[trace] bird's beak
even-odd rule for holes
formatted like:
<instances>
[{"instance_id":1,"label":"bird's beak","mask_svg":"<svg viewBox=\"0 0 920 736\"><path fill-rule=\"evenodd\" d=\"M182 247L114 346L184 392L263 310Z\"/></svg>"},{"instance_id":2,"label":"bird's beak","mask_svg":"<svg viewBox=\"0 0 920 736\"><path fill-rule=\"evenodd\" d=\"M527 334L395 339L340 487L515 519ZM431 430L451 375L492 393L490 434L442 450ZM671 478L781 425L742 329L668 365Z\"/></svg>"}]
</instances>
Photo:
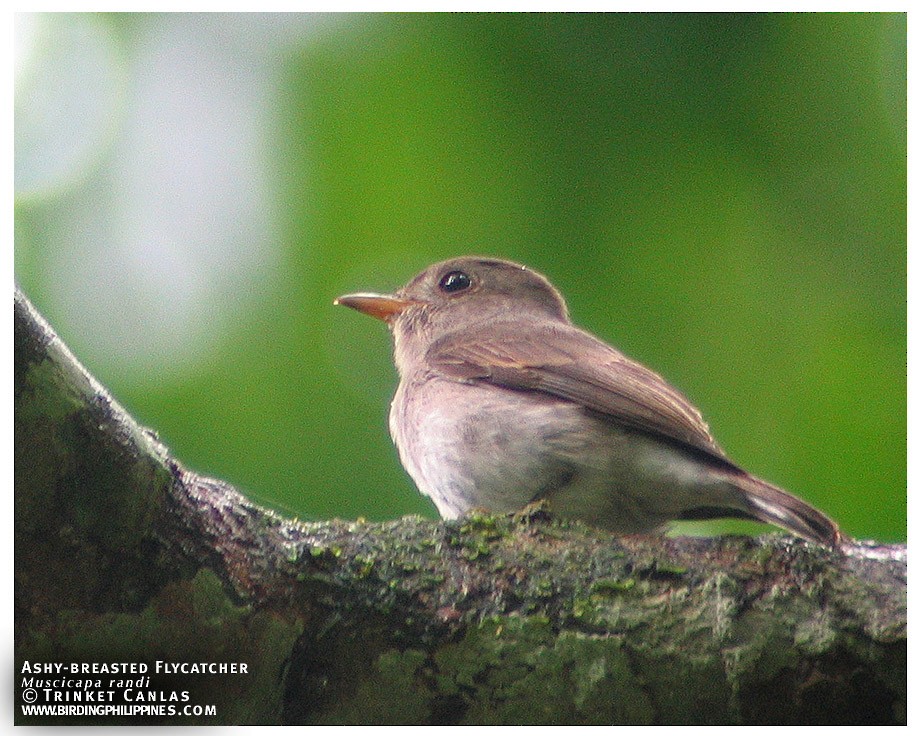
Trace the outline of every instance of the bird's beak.
<instances>
[{"instance_id":1,"label":"bird's beak","mask_svg":"<svg viewBox=\"0 0 920 736\"><path fill-rule=\"evenodd\" d=\"M400 314L408 307L422 303L416 300L407 299L393 295L384 295L369 293L356 293L342 296L335 299L333 304L346 306L368 315L387 322Z\"/></svg>"}]
</instances>

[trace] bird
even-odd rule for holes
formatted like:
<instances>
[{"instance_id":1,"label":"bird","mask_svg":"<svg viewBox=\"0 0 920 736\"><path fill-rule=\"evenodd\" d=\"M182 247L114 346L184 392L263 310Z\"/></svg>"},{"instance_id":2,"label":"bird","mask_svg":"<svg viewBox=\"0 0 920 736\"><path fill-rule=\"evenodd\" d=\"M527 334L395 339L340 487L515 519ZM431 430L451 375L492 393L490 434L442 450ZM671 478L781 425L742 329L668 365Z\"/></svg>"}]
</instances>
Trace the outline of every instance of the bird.
<instances>
[{"instance_id":1,"label":"bird","mask_svg":"<svg viewBox=\"0 0 920 736\"><path fill-rule=\"evenodd\" d=\"M739 467L718 445L697 408L656 373L571 322L564 298L546 277L525 266L498 258L464 256L432 264L393 294L351 293L333 301L384 321L393 335L393 353L399 380L390 408L389 429L402 463L422 494L430 498L444 519L456 519L477 510L507 514L544 500L552 514L581 521L616 534L657 533L674 521L736 517L771 524L809 541L836 548L848 540L836 522L803 500Z\"/></svg>"}]
</instances>

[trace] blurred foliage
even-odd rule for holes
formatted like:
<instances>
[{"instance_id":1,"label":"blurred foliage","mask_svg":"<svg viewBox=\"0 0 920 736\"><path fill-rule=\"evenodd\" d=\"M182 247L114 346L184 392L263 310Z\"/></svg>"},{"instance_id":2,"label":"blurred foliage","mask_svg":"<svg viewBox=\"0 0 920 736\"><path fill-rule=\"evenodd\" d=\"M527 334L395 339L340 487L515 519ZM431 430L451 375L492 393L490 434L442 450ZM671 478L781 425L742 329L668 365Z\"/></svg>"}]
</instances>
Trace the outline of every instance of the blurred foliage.
<instances>
[{"instance_id":1,"label":"blurred foliage","mask_svg":"<svg viewBox=\"0 0 920 736\"><path fill-rule=\"evenodd\" d=\"M661 373L698 403L720 442L740 464L814 502L856 536L898 541L906 537L906 20L904 14L419 14L338 15L278 53L267 168L278 218L280 267L261 278L257 302L224 327L212 358L180 376L119 371L78 327L79 315L56 313L48 236L61 196L16 201L17 280L100 380L191 467L232 481L255 498L307 518L435 514L400 467L386 430L387 403L395 385L388 334L380 323L330 305L334 296L348 291L393 289L435 260L469 252L511 258L545 273L567 297L574 320ZM160 16L106 16L128 56L139 24L159 23Z\"/></svg>"}]
</instances>

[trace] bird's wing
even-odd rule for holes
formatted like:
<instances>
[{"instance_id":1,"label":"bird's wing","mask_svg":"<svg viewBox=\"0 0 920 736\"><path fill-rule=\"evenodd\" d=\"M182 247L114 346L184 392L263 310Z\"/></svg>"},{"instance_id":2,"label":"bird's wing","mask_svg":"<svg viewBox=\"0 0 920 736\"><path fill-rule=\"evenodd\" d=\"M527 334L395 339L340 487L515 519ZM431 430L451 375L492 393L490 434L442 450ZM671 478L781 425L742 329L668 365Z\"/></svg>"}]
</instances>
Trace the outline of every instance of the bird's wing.
<instances>
[{"instance_id":1,"label":"bird's wing","mask_svg":"<svg viewBox=\"0 0 920 736\"><path fill-rule=\"evenodd\" d=\"M428 365L436 372L453 380L486 382L511 389L539 391L577 403L614 422L685 445L733 466L712 437L698 410L681 394L658 375L585 332L569 324L492 322L474 337L467 331L448 335L434 342L427 353Z\"/></svg>"}]
</instances>

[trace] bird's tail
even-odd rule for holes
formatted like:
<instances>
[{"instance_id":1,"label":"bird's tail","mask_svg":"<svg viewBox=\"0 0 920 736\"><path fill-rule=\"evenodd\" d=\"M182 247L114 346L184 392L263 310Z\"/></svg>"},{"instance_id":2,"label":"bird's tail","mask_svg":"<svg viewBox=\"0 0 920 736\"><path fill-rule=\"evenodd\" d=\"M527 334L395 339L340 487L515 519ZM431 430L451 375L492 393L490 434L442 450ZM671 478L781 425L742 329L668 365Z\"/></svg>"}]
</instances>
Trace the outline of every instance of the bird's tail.
<instances>
[{"instance_id":1,"label":"bird's tail","mask_svg":"<svg viewBox=\"0 0 920 736\"><path fill-rule=\"evenodd\" d=\"M806 539L836 548L849 540L836 523L822 512L782 489L742 471L731 475L729 482L741 491L747 512L756 520L778 526Z\"/></svg>"}]
</instances>

